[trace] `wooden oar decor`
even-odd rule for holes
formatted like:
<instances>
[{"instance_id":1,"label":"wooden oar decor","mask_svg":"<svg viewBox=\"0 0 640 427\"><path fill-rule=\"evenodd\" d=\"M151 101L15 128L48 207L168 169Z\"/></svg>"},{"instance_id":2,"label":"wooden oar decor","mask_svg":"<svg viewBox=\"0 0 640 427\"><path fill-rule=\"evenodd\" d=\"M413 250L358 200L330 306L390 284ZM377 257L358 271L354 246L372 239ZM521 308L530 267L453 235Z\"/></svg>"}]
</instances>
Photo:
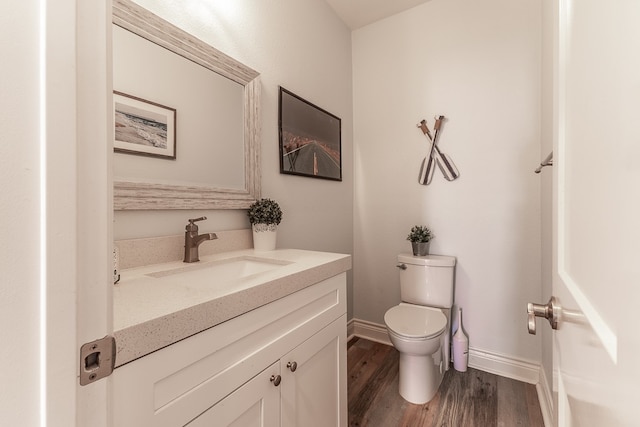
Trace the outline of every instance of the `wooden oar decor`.
<instances>
[{"instance_id":1,"label":"wooden oar decor","mask_svg":"<svg viewBox=\"0 0 640 427\"><path fill-rule=\"evenodd\" d=\"M450 157L446 154L441 152L437 145L441 128L445 117L441 115L435 118L434 131L433 138L425 120L422 120L417 126L424 134L430 142L430 146L427 157L423 161L421 165L418 182L423 185L428 185L432 180L436 164L441 171L444 177L448 181L452 181L456 179L460 176L459 172Z\"/></svg>"}]
</instances>

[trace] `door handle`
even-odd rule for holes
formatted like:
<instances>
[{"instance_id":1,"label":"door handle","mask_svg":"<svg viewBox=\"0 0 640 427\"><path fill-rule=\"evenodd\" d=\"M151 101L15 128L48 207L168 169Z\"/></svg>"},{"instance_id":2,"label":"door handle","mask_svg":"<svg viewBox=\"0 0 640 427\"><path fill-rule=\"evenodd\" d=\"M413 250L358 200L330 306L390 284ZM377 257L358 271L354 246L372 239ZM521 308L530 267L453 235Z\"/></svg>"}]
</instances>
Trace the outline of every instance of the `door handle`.
<instances>
[{"instance_id":1,"label":"door handle","mask_svg":"<svg viewBox=\"0 0 640 427\"><path fill-rule=\"evenodd\" d=\"M527 304L528 320L528 333L535 335L536 333L536 317L545 317L549 322L552 329L556 330L558 327L558 321L561 308L556 303L556 299L552 296L546 305L541 304L529 303Z\"/></svg>"}]
</instances>

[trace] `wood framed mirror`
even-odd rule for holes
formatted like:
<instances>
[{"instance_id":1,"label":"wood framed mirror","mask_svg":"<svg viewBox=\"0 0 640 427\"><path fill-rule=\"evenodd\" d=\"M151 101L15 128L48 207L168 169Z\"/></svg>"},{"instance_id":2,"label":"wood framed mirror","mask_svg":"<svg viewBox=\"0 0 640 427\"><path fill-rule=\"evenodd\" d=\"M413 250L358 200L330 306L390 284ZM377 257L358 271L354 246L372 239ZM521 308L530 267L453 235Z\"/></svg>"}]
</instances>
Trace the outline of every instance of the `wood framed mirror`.
<instances>
[{"instance_id":1,"label":"wood framed mirror","mask_svg":"<svg viewBox=\"0 0 640 427\"><path fill-rule=\"evenodd\" d=\"M143 89L148 79L138 76L138 81L123 88L116 67L131 61L132 68L138 70L134 59L144 55L132 54L121 60L115 38L120 32L129 37L139 37L160 55L174 56L185 63L178 67L186 66L199 69L198 73L211 73L206 78L220 78L239 88L230 90L238 94L238 100L221 100L221 105L212 107L216 113L204 118L195 118L189 122L188 109L177 107L176 126L176 145L177 161L114 153L114 210L180 209L245 209L260 196L260 86L259 73L129 0L113 0L114 47L114 90L175 108L174 103L184 102L172 98L161 90ZM214 177L204 183L201 179L182 178L181 172L171 172L178 167L187 170L206 172L216 171L226 176ZM198 151L209 152L208 148L222 148L224 143L236 154L223 154L209 155ZM221 123L234 122L233 128L211 131L210 126L216 120ZM202 87L198 99L218 100L218 93L207 93L208 87ZM224 114L236 104L237 119L227 120ZM189 139L198 139L199 149L188 148ZM159 171L160 176L135 175L155 169ZM174 80L190 81L194 79L176 73ZM119 162L129 162L129 172L122 172ZM238 175L234 182L226 182L227 175ZM147 76L166 68L163 63ZM184 136L186 130L201 137ZM202 164L192 163L196 158L201 158ZM173 93L184 93L184 89L176 89ZM155 88L162 88L169 85L156 84ZM231 156L237 159L230 163Z\"/></svg>"}]
</instances>

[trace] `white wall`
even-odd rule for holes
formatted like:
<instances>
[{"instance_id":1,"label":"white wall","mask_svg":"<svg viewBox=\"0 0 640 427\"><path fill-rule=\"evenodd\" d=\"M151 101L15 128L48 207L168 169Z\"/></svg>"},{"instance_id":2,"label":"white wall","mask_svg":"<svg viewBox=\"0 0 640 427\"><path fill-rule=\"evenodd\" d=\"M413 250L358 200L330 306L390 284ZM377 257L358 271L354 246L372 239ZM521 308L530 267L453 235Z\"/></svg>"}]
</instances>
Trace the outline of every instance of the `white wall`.
<instances>
[{"instance_id":1,"label":"white wall","mask_svg":"<svg viewBox=\"0 0 640 427\"><path fill-rule=\"evenodd\" d=\"M226 2L137 0L139 4L261 73L262 91L262 195L277 200L285 213L278 234L278 246L345 253L351 253L353 245L353 155L352 130L351 39L350 31L323 0L286 0L275 2L257 2L249 0ZM342 150L343 182L338 182L279 174L278 107L278 88L279 84L342 119ZM188 218L205 214L209 220L201 224L201 231L209 231L248 228L249 222L244 211L161 211L115 212L114 239L181 234Z\"/></svg>"},{"instance_id":2,"label":"white wall","mask_svg":"<svg viewBox=\"0 0 640 427\"><path fill-rule=\"evenodd\" d=\"M520 359L540 360L540 340L526 332L526 302L540 300L541 272L540 177L532 172L540 159L541 83L541 8L539 0L512 1L508 0L435 0L353 32L354 130L356 173L354 232L354 318L382 324L385 311L400 300L395 254L410 251L406 236L412 224L427 224L436 234L430 252L457 256L455 302L463 308L463 321L472 347ZM415 124L426 118L432 128L435 114L444 114L448 119L442 130L439 148L450 155L462 174L457 181L447 183L437 170L432 184L424 187L417 182L418 170L429 145Z\"/></svg>"},{"instance_id":3,"label":"white wall","mask_svg":"<svg viewBox=\"0 0 640 427\"><path fill-rule=\"evenodd\" d=\"M5 65L0 71L0 135L3 142L0 146L0 181L2 185L2 195L0 199L1 235L0 263L3 277L0 283L0 316L2 345L0 349L0 363L2 387L0 387L0 425L36 425L39 418L37 408L29 407L26 403L31 401L33 405L38 405L39 375L39 271L39 128L38 123L39 95L38 56L38 6L35 1L14 4L4 3L0 9L0 49L3 53ZM16 43L19 34L21 44Z\"/></svg>"}]
</instances>

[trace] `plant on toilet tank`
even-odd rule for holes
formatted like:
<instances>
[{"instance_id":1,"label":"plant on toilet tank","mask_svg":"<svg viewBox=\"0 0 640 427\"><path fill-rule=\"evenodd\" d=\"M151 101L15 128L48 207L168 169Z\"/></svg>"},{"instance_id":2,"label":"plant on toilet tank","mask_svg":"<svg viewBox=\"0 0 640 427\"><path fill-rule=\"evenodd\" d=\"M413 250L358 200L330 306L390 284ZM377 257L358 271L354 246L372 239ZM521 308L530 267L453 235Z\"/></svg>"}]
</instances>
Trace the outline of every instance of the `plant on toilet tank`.
<instances>
[{"instance_id":1,"label":"plant on toilet tank","mask_svg":"<svg viewBox=\"0 0 640 427\"><path fill-rule=\"evenodd\" d=\"M247 214L252 225L253 235L254 249L263 251L274 250L276 245L276 233L277 227L280 223L282 218L282 212L277 202L271 199L265 198L255 201L249 208Z\"/></svg>"},{"instance_id":2,"label":"plant on toilet tank","mask_svg":"<svg viewBox=\"0 0 640 427\"><path fill-rule=\"evenodd\" d=\"M430 241L435 237L430 229L426 226L416 225L411 228L410 232L406 238L411 242L412 246L413 256L425 256L429 254Z\"/></svg>"}]
</instances>

